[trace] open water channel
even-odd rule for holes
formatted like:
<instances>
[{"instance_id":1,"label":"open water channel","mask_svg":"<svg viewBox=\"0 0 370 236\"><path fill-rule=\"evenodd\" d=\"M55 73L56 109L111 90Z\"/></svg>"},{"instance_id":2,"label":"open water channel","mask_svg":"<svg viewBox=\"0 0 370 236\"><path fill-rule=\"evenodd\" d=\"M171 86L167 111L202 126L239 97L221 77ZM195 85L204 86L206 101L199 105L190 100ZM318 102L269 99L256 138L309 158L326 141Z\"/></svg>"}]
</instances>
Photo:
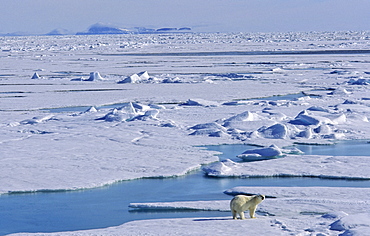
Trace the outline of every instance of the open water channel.
<instances>
[{"instance_id":1,"label":"open water channel","mask_svg":"<svg viewBox=\"0 0 370 236\"><path fill-rule=\"evenodd\" d=\"M231 196L225 195L223 191L236 186L319 186L352 187L370 187L370 181L355 181L312 178L254 178L250 179L236 178L206 178L200 170L182 177L159 179L141 179L121 182L105 187L76 191L54 192L44 192L0 195L0 235L21 232L46 232L67 231L108 227L122 224L129 221L146 219L161 218L202 217L229 216L229 212L205 211L158 211L132 210L128 208L129 203L140 202L159 202L182 201L217 200L231 199ZM307 154L322 155L365 155L370 156L370 143L366 141L349 141L339 143L335 145L323 145L317 146L305 145L296 146ZM208 146L207 149L221 151L220 159L232 158L246 150L256 147L245 145L221 145L219 146Z\"/></svg>"}]
</instances>

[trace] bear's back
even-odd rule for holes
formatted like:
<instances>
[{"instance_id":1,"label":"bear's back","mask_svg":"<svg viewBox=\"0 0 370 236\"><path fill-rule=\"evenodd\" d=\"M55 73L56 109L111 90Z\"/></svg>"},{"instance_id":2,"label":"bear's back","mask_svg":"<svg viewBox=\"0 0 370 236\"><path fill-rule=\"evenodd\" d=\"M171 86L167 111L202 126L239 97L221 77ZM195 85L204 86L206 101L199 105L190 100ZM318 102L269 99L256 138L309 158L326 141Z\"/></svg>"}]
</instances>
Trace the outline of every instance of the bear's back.
<instances>
[{"instance_id":1,"label":"bear's back","mask_svg":"<svg viewBox=\"0 0 370 236\"><path fill-rule=\"evenodd\" d=\"M248 202L255 196L238 195L237 195L231 200L230 204L230 208L233 209L237 210L241 210L241 208L249 207L248 206ZM243 211L245 211L244 209Z\"/></svg>"}]
</instances>

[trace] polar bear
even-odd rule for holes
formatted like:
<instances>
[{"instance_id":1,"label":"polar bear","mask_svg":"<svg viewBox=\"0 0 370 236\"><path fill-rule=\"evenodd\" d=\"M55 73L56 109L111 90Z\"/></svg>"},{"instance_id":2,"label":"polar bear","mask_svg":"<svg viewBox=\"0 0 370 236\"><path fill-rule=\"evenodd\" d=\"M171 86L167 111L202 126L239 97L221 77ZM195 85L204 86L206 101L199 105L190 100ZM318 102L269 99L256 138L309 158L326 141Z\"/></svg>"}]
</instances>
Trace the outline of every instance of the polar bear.
<instances>
[{"instance_id":1,"label":"polar bear","mask_svg":"<svg viewBox=\"0 0 370 236\"><path fill-rule=\"evenodd\" d=\"M265 196L263 195L255 195L251 196L241 195L237 195L231 200L230 205L231 210L233 217L233 219L237 219L237 214L239 214L240 218L241 219L245 219L244 212L244 211L249 210L249 213L251 218L255 218L255 213L257 205L262 202L265 198Z\"/></svg>"}]
</instances>

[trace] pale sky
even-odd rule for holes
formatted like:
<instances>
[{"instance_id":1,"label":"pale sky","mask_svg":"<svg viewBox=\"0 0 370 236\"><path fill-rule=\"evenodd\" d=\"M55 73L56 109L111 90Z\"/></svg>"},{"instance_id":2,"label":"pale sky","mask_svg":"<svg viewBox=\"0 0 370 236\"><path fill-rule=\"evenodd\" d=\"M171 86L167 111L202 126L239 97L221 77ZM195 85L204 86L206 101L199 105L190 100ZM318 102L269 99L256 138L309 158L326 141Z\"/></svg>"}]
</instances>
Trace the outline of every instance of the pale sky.
<instances>
[{"instance_id":1,"label":"pale sky","mask_svg":"<svg viewBox=\"0 0 370 236\"><path fill-rule=\"evenodd\" d=\"M326 31L349 30L359 31L370 30L370 0L0 0L0 33L11 33L19 31L42 34L47 33L57 28L67 29L73 32L86 31L88 27L98 22L111 24L126 28L139 27L157 28L164 27L190 27L197 32L276 32L299 31Z\"/></svg>"}]
</instances>

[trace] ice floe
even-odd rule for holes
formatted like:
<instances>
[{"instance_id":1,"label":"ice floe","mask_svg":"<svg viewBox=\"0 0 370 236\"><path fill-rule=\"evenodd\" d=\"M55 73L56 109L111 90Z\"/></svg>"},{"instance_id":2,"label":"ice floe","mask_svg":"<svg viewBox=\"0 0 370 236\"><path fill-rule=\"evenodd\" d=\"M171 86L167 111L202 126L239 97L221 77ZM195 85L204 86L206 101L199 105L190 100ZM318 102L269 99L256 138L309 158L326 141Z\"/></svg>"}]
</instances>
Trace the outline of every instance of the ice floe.
<instances>
[{"instance_id":1,"label":"ice floe","mask_svg":"<svg viewBox=\"0 0 370 236\"><path fill-rule=\"evenodd\" d=\"M215 163L202 168L207 176L218 177L241 177L245 178L262 177L306 177L342 179L358 179L370 180L370 168L368 168L366 163L369 161L369 157L327 156L303 155L294 156L293 155L287 155L286 157L257 162L247 162L239 163L228 160Z\"/></svg>"},{"instance_id":2,"label":"ice floe","mask_svg":"<svg viewBox=\"0 0 370 236\"><path fill-rule=\"evenodd\" d=\"M241 154L236 157L238 157L245 161L266 160L264 159L272 158L282 157L283 153L280 148L275 145L271 145L270 147L264 148L253 149L247 150Z\"/></svg>"}]
</instances>

